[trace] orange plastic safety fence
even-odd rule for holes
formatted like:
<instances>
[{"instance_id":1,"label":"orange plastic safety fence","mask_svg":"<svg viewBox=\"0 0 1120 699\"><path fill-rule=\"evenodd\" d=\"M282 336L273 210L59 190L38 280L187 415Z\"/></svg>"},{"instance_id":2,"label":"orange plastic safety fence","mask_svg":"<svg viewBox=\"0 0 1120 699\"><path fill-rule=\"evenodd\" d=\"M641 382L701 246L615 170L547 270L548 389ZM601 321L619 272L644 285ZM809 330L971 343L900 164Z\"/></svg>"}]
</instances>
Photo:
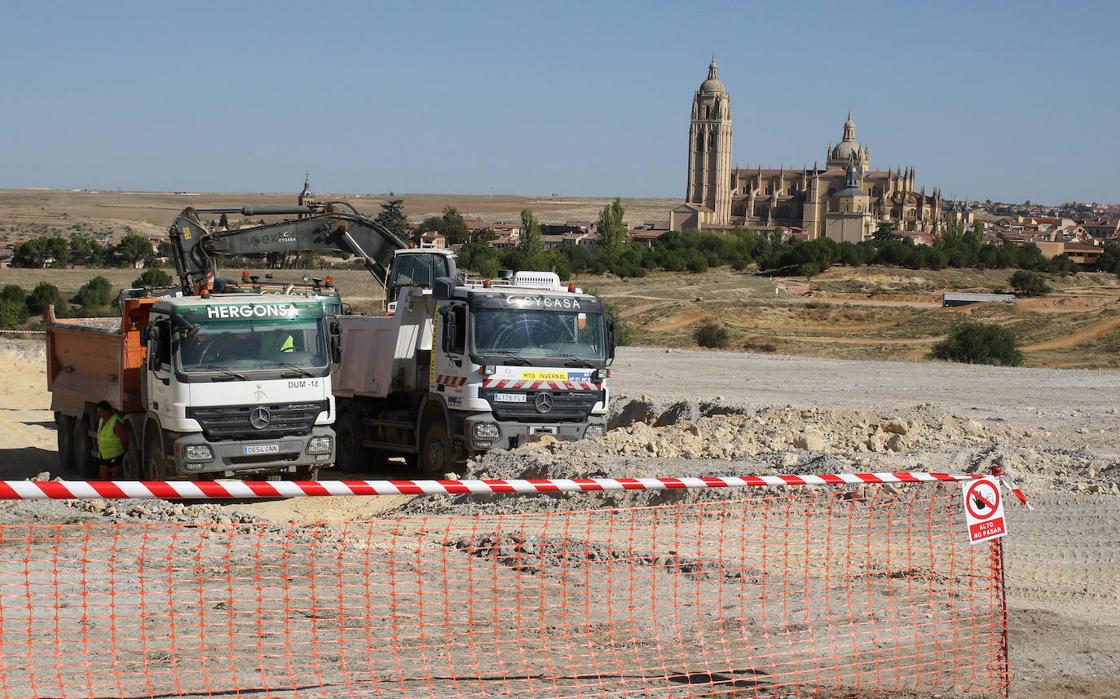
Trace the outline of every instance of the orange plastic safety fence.
<instances>
[{"instance_id":1,"label":"orange plastic safety fence","mask_svg":"<svg viewBox=\"0 0 1120 699\"><path fill-rule=\"evenodd\" d=\"M648 507L575 511L540 510L538 498L525 498L525 513L512 515L407 517L363 522L210 525L101 523L0 525L0 694L19 697L138 696L368 697L373 696L797 696L1000 695L1008 685L1000 543L968 545L954 483L913 486L774 490L713 498ZM548 501L552 507L581 503L579 497Z\"/></svg>"}]
</instances>

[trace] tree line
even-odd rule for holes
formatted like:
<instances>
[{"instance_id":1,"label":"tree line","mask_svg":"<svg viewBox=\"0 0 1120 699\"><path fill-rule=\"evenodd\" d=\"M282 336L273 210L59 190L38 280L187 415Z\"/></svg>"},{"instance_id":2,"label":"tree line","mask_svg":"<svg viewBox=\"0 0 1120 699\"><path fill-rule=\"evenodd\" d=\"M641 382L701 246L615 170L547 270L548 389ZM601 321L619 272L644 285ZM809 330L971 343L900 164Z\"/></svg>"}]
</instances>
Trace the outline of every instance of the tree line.
<instances>
[{"instance_id":1,"label":"tree line","mask_svg":"<svg viewBox=\"0 0 1120 699\"><path fill-rule=\"evenodd\" d=\"M157 257L170 257L170 242L161 242L155 251L149 239L136 234L127 234L115 243L103 244L90 235L74 234L67 238L59 235L36 236L14 247L11 263L13 267L44 268L64 268L74 265L94 267L135 267L138 263L151 264Z\"/></svg>"},{"instance_id":2,"label":"tree line","mask_svg":"<svg viewBox=\"0 0 1120 699\"><path fill-rule=\"evenodd\" d=\"M92 278L80 287L68 300L55 285L45 281L39 283L29 292L14 283L0 287L0 329L11 329L20 327L33 317L42 316L49 305L54 305L57 317L86 317L120 315L120 309L113 304L119 294L107 279L99 275ZM170 286L174 280L168 273L159 269L149 269L143 271L132 283L132 288L160 288Z\"/></svg>"}]
</instances>

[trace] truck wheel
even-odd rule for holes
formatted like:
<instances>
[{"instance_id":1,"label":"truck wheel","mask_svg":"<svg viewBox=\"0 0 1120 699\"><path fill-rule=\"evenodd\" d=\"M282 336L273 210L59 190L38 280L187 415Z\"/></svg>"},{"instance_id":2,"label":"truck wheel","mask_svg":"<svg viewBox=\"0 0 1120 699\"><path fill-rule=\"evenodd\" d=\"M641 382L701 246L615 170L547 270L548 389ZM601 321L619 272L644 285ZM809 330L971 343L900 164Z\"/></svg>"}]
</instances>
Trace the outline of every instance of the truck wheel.
<instances>
[{"instance_id":1,"label":"truck wheel","mask_svg":"<svg viewBox=\"0 0 1120 699\"><path fill-rule=\"evenodd\" d=\"M129 431L129 445L125 452L122 465L122 478L125 480L142 480L142 457L140 448L137 440L131 429Z\"/></svg>"},{"instance_id":2,"label":"truck wheel","mask_svg":"<svg viewBox=\"0 0 1120 699\"><path fill-rule=\"evenodd\" d=\"M88 419L83 416L74 419L73 434L73 440L74 468L82 477L96 479L99 475L99 460L93 455L93 441L89 432Z\"/></svg>"},{"instance_id":3,"label":"truck wheel","mask_svg":"<svg viewBox=\"0 0 1120 699\"><path fill-rule=\"evenodd\" d=\"M60 467L66 477L75 470L74 435L74 418L57 412L55 418Z\"/></svg>"},{"instance_id":4,"label":"truck wheel","mask_svg":"<svg viewBox=\"0 0 1120 699\"><path fill-rule=\"evenodd\" d=\"M165 455L161 439L158 430L149 427L146 431L143 454L144 458L144 475L146 480L155 481L161 481L166 480Z\"/></svg>"},{"instance_id":5,"label":"truck wheel","mask_svg":"<svg viewBox=\"0 0 1120 699\"><path fill-rule=\"evenodd\" d=\"M363 449L358 439L358 423L356 413L349 411L338 413L334 426L336 445L336 468L346 471L352 471L359 467L358 463Z\"/></svg>"},{"instance_id":6,"label":"truck wheel","mask_svg":"<svg viewBox=\"0 0 1120 699\"><path fill-rule=\"evenodd\" d=\"M446 426L439 419L430 424L424 434L419 456L419 468L423 475L434 478L441 478L453 468L454 448L448 435Z\"/></svg>"}]
</instances>

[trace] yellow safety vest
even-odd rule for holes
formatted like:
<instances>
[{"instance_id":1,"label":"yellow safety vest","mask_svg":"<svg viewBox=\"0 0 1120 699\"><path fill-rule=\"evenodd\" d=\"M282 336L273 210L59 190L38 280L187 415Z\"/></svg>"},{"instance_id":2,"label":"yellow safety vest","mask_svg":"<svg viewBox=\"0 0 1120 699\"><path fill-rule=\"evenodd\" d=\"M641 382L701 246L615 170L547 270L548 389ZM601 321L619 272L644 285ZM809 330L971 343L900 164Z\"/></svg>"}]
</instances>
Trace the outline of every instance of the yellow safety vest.
<instances>
[{"instance_id":1,"label":"yellow safety vest","mask_svg":"<svg viewBox=\"0 0 1120 699\"><path fill-rule=\"evenodd\" d=\"M101 459L107 460L116 458L124 454L125 450L123 443L115 433L115 426L119 423L120 419L118 415L114 414L107 420L99 418L98 429L98 448Z\"/></svg>"},{"instance_id":2,"label":"yellow safety vest","mask_svg":"<svg viewBox=\"0 0 1120 699\"><path fill-rule=\"evenodd\" d=\"M294 338L292 335L288 335L283 342L280 349L280 352L294 352Z\"/></svg>"}]
</instances>

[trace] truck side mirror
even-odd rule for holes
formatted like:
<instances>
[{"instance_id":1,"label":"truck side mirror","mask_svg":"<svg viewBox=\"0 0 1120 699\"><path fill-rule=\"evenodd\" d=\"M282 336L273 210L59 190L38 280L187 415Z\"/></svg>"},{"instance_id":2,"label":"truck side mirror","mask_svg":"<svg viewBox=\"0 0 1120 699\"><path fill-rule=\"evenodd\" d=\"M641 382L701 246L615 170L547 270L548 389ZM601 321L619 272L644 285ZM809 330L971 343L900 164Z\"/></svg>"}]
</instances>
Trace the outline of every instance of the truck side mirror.
<instances>
[{"instance_id":1,"label":"truck side mirror","mask_svg":"<svg viewBox=\"0 0 1120 699\"><path fill-rule=\"evenodd\" d=\"M608 315L606 327L607 333L607 360L613 360L615 356L616 344L616 322L613 316Z\"/></svg>"},{"instance_id":2,"label":"truck side mirror","mask_svg":"<svg viewBox=\"0 0 1120 699\"><path fill-rule=\"evenodd\" d=\"M150 370L156 370L160 367L159 358L159 345L161 335L159 325L152 323L147 326L146 332L142 334L145 340L147 355L147 365Z\"/></svg>"},{"instance_id":3,"label":"truck side mirror","mask_svg":"<svg viewBox=\"0 0 1120 699\"><path fill-rule=\"evenodd\" d=\"M446 353L451 353L454 349L457 332L457 326L454 312L449 308L444 307L440 309L441 321L443 328L441 343L442 350Z\"/></svg>"},{"instance_id":4,"label":"truck side mirror","mask_svg":"<svg viewBox=\"0 0 1120 699\"><path fill-rule=\"evenodd\" d=\"M337 364L341 361L341 330L340 325L337 320L331 319L328 324L329 344L332 363Z\"/></svg>"},{"instance_id":5,"label":"truck side mirror","mask_svg":"<svg viewBox=\"0 0 1120 699\"><path fill-rule=\"evenodd\" d=\"M457 284L453 278L445 277L439 277L434 280L433 287L433 295L436 300L448 300L452 298Z\"/></svg>"}]
</instances>

